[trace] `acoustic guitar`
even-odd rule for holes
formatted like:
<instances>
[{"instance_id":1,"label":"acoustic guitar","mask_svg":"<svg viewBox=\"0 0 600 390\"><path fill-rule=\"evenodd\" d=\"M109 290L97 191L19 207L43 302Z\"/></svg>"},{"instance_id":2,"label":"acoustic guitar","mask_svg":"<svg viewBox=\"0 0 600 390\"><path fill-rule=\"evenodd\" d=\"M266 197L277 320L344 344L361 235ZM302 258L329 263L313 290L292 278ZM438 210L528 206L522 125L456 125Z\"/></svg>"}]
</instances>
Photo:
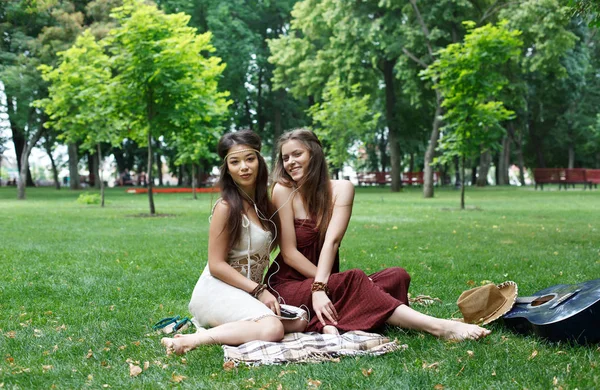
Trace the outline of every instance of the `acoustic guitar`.
<instances>
[{"instance_id":1,"label":"acoustic guitar","mask_svg":"<svg viewBox=\"0 0 600 390\"><path fill-rule=\"evenodd\" d=\"M551 341L571 340L581 344L600 342L600 279L597 279L577 284L569 285L556 285L537 292L531 297L517 298L516 302L512 309L502 317L505 325L519 333L528 333L532 332Z\"/></svg>"}]
</instances>

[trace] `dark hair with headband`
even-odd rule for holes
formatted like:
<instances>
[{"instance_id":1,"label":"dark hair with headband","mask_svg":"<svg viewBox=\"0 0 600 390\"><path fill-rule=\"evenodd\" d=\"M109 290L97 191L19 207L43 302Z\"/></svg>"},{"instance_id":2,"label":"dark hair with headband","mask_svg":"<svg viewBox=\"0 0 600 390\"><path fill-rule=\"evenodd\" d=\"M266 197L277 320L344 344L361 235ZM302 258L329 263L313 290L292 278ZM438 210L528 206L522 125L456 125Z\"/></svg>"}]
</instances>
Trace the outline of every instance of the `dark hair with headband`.
<instances>
[{"instance_id":1,"label":"dark hair with headband","mask_svg":"<svg viewBox=\"0 0 600 390\"><path fill-rule=\"evenodd\" d=\"M306 206L308 214L315 222L319 230L319 235L321 243L324 241L325 236L333 211L331 184L327 164L321 143L315 134L311 130L303 129L295 129L283 134L279 139L277 144L278 152L278 156L273 169L273 182L288 187L293 187L297 188ZM283 144L291 140L295 140L301 143L308 151L310 156L310 160L306 169L303 177L298 184L292 178L285 170L283 165L282 148Z\"/></svg>"},{"instance_id":2,"label":"dark hair with headband","mask_svg":"<svg viewBox=\"0 0 600 390\"><path fill-rule=\"evenodd\" d=\"M270 218L275 211L268 197L267 191L268 185L268 169L263 157L260 153L261 147L261 139L257 134L249 130L244 130L240 131L224 134L219 141L217 149L218 155L224 160L220 170L219 186L221 191L221 196L228 206L229 210L226 228L229 234L228 251L236 244L240 237L242 228L243 199L245 198L256 205L258 212L263 213L259 217L261 224L275 236L275 228L272 223L267 223L261 218ZM237 145L242 145L247 146L249 150L253 150L256 154L258 162L258 170L256 178L256 186L254 195L254 199L247 199L248 194L244 195L234 181L229 173L226 158L231 148Z\"/></svg>"}]
</instances>

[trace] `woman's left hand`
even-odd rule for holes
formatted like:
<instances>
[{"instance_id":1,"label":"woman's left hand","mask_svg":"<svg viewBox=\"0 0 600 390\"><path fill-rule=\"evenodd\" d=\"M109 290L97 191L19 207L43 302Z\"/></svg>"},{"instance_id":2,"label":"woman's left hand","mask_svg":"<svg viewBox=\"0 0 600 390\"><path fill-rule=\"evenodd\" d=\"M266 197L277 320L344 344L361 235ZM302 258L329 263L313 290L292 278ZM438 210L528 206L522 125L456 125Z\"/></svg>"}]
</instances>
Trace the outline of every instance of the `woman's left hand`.
<instances>
[{"instance_id":1,"label":"woman's left hand","mask_svg":"<svg viewBox=\"0 0 600 390\"><path fill-rule=\"evenodd\" d=\"M279 316L280 314L280 308L279 304L274 296L266 289L262 291L258 297L258 299L277 315Z\"/></svg>"},{"instance_id":2,"label":"woman's left hand","mask_svg":"<svg viewBox=\"0 0 600 390\"><path fill-rule=\"evenodd\" d=\"M326 325L324 317L325 317L335 325L337 325L338 315L336 310L333 304L327 295L324 291L316 291L312 293L312 299L313 309L318 318L324 327Z\"/></svg>"}]
</instances>

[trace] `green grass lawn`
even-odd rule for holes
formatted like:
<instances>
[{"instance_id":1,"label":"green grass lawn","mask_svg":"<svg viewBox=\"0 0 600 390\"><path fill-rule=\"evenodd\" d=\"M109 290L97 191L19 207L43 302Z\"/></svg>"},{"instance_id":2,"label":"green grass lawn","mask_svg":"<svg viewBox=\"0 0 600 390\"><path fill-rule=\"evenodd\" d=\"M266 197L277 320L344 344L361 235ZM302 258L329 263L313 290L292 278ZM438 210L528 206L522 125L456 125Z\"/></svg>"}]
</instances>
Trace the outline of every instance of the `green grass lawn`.
<instances>
[{"instance_id":1,"label":"green grass lawn","mask_svg":"<svg viewBox=\"0 0 600 390\"><path fill-rule=\"evenodd\" d=\"M78 191L28 188L26 201L16 201L16 189L0 188L0 388L159 388L170 387L226 389L237 388L301 389L314 387L309 380L320 381L320 389L364 388L369 389L523 389L588 389L600 387L600 347L548 343L535 336L522 337L507 330L499 323L491 324L492 334L484 340L452 344L421 333L389 329L385 333L409 348L380 357L342 358L340 362L223 369L223 353L219 346L202 347L182 357L166 356L158 335L152 333L151 324L163 317L175 314L187 315L187 305L193 288L207 260L208 215L216 195L201 194L195 202L189 194L155 194L157 211L170 216L158 218L140 218L148 209L147 196L127 194L122 190L107 190L107 207L77 204ZM584 191L580 188L567 191L510 188L466 189L467 211L458 211L459 192L448 189L437 190L435 199L424 200L418 188L394 194L383 188L358 189L353 216L341 249L342 269L359 267L371 273L388 266L403 266L412 276L411 295L424 294L442 299L442 303L416 308L434 316L459 316L456 301L461 292L488 280L499 283L509 279L518 283L520 295L526 295L555 284L575 283L600 277L600 190ZM135 378L129 375L128 359L150 366Z\"/></svg>"}]
</instances>

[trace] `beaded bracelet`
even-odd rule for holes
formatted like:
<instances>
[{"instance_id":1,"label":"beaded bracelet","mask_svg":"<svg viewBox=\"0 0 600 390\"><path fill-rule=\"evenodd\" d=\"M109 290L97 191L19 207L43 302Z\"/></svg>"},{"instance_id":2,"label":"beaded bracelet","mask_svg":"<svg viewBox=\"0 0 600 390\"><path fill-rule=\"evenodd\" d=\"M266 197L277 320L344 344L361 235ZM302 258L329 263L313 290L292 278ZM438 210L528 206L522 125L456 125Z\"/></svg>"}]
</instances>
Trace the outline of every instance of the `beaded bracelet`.
<instances>
[{"instance_id":1,"label":"beaded bracelet","mask_svg":"<svg viewBox=\"0 0 600 390\"><path fill-rule=\"evenodd\" d=\"M253 297L258 299L258 296L265 290L267 286L265 284L261 284L259 283L250 293Z\"/></svg>"},{"instance_id":2,"label":"beaded bracelet","mask_svg":"<svg viewBox=\"0 0 600 390\"><path fill-rule=\"evenodd\" d=\"M322 282L313 282L311 286L311 292L313 293L319 291L324 291L328 296L330 295L330 291L327 284Z\"/></svg>"}]
</instances>

